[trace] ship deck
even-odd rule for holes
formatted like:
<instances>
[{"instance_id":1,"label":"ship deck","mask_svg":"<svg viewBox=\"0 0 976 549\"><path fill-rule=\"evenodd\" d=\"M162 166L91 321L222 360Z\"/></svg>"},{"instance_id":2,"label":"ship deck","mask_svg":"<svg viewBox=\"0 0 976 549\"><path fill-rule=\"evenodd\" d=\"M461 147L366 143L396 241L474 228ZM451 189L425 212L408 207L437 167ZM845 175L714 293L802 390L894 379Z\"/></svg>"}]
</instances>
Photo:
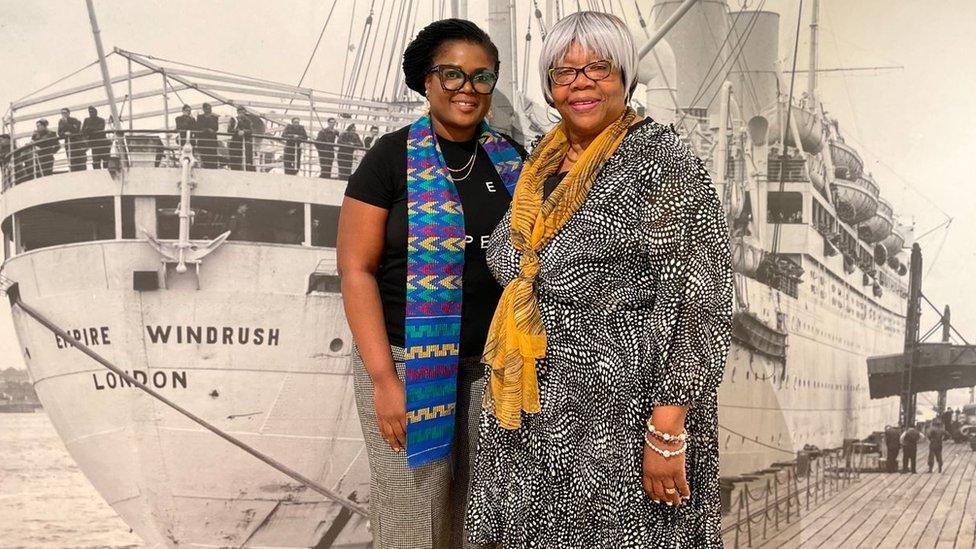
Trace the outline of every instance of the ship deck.
<instances>
[{"instance_id":1,"label":"ship deck","mask_svg":"<svg viewBox=\"0 0 976 549\"><path fill-rule=\"evenodd\" d=\"M732 536L727 536L725 542L727 547L794 548L886 548L903 547L955 549L976 547L976 454L967 444L955 444L947 441L943 452L944 462L943 474L927 473L928 444L919 445L917 474L862 473L859 481L825 499L818 505L801 514L800 518L776 531L768 532L764 539L755 531L752 545L740 534L738 546Z\"/></svg>"}]
</instances>

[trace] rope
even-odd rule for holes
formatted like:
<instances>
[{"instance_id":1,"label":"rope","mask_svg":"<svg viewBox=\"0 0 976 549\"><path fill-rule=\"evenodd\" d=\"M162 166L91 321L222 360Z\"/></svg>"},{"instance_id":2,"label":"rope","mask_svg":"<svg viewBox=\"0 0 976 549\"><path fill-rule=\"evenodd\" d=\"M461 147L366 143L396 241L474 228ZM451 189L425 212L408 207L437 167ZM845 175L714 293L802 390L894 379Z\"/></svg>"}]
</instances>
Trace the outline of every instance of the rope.
<instances>
[{"instance_id":1,"label":"rope","mask_svg":"<svg viewBox=\"0 0 976 549\"><path fill-rule=\"evenodd\" d=\"M373 84L368 88L373 91L373 99L377 99L376 92L378 86L380 74L384 74L384 86L391 70L392 56L388 57L391 60L387 62L387 70L381 70L382 63L384 62L384 57L387 46L387 42L390 36L390 27L394 19L393 14L393 7L391 6L390 14L387 20L386 26L383 32L383 40L379 52L379 56L377 62L377 69L374 74ZM381 18L385 9L381 5ZM403 5L401 2L400 6L401 14Z\"/></svg>"},{"instance_id":2,"label":"rope","mask_svg":"<svg viewBox=\"0 0 976 549\"><path fill-rule=\"evenodd\" d=\"M97 59L95 61L55 81L32 92L14 101L14 103L19 103L19 102L56 85L99 63ZM114 52L110 52L106 57L106 58L110 55L114 54Z\"/></svg>"},{"instance_id":3,"label":"rope","mask_svg":"<svg viewBox=\"0 0 976 549\"><path fill-rule=\"evenodd\" d=\"M342 76L340 87L340 95L345 90L347 69L349 60L349 55L350 51L353 46L351 41L352 37L352 30L356 12L356 3L353 3L350 19L349 27L349 31L347 35L347 42L346 51L344 57Z\"/></svg>"},{"instance_id":4,"label":"rope","mask_svg":"<svg viewBox=\"0 0 976 549\"><path fill-rule=\"evenodd\" d=\"M377 48L376 49L377 40L373 39L370 43L369 50L369 56L366 62L366 66L364 72L366 76L362 79L362 86L360 90L354 92L355 95L361 97L365 96L367 82L370 74L372 74L373 66L373 62ZM385 9L386 0L382 0L378 16L379 22L376 26L375 30L379 33L379 29L382 24L382 19ZM371 32L373 29L371 25Z\"/></svg>"},{"instance_id":5,"label":"rope","mask_svg":"<svg viewBox=\"0 0 976 549\"><path fill-rule=\"evenodd\" d=\"M802 16L803 0L800 0L799 4L792 64L789 92L786 102L786 119L783 132L790 132L796 70L799 36ZM785 190L785 169L783 169L787 157L786 154L785 137L784 137L780 153L780 178L778 192L781 193ZM777 222L774 225L773 241L771 247L771 253L774 257L778 252L778 248L781 230L781 223ZM801 143L796 143L797 148L801 146Z\"/></svg>"},{"instance_id":6,"label":"rope","mask_svg":"<svg viewBox=\"0 0 976 549\"><path fill-rule=\"evenodd\" d=\"M334 491L310 479L257 450L178 405L144 384L93 351L86 345L76 340L69 334L57 326L45 316L21 300L18 285L14 282L6 290L11 306L15 305L42 325L121 378L208 430L281 472L354 513L366 518L367 512L365 508Z\"/></svg>"},{"instance_id":7,"label":"rope","mask_svg":"<svg viewBox=\"0 0 976 549\"><path fill-rule=\"evenodd\" d=\"M323 25L315 45L299 80L296 87L301 87L311 65L332 16L338 0L333 0L333 4ZM287 114L288 110L294 101L293 97L289 102L288 107L287 106L282 114Z\"/></svg>"}]
</instances>

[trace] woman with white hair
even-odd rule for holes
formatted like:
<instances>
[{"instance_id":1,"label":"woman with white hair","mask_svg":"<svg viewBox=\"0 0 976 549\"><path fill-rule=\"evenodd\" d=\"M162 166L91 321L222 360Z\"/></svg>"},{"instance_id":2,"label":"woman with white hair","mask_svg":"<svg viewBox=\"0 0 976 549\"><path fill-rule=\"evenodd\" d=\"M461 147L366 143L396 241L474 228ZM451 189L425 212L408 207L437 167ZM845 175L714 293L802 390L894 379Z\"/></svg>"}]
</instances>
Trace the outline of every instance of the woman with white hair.
<instances>
[{"instance_id":1,"label":"woman with white hair","mask_svg":"<svg viewBox=\"0 0 976 549\"><path fill-rule=\"evenodd\" d=\"M467 519L470 540L480 543L500 543L507 549L529 547L569 549L675 547L720 547L717 430L717 390L730 344L732 280L728 232L721 204L702 162L683 145L673 128L637 116L627 105L635 86L637 54L627 27L614 15L584 11L559 20L545 40L539 66L546 98L563 119L538 145L523 168L510 209L490 238L487 262L504 289L490 327L483 360L490 369Z\"/></svg>"}]
</instances>

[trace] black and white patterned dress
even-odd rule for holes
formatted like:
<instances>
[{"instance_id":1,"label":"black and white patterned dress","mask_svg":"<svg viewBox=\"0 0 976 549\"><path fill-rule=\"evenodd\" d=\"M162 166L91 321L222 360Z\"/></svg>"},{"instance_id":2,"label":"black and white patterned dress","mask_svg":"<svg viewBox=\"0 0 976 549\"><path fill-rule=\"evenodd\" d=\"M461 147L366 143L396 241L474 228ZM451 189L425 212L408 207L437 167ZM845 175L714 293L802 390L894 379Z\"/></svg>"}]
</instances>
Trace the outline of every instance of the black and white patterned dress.
<instances>
[{"instance_id":1,"label":"black and white patterned dress","mask_svg":"<svg viewBox=\"0 0 976 549\"><path fill-rule=\"evenodd\" d=\"M542 412L523 416L522 426L516 431L502 430L491 412L482 412L478 452L467 518L468 534L477 542L501 542L506 549L625 549L669 547L720 547L717 424L717 394L730 344L732 304L732 276L727 225L719 198L702 163L679 140L672 128L647 119L634 126L600 172L583 205L539 255L541 264L537 282L538 301L547 337L546 357L537 365ZM643 431L655 404L690 404L686 425L690 437L685 466L692 495L688 504L675 508L652 502L641 487ZM518 274L519 254L510 245L510 211L490 238L488 263L503 286Z\"/></svg>"}]
</instances>

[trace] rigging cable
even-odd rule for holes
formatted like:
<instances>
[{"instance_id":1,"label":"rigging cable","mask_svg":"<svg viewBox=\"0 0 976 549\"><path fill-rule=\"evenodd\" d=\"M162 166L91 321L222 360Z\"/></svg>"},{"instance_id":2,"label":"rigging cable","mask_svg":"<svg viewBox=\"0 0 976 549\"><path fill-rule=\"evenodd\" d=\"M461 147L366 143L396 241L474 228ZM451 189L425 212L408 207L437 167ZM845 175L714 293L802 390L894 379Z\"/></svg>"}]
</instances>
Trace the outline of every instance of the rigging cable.
<instances>
[{"instance_id":1,"label":"rigging cable","mask_svg":"<svg viewBox=\"0 0 976 549\"><path fill-rule=\"evenodd\" d=\"M408 10L412 4L412 0L409 4L403 2L399 3L399 10L396 19L396 25L394 31L393 38L390 44L389 63L387 69L384 73L383 86L379 98L386 99L387 86L390 80L389 75L393 74L395 79L396 72L393 69L393 64L396 57L396 45L399 39L399 36L403 26L404 20L403 13L406 5Z\"/></svg>"},{"instance_id":2,"label":"rigging cable","mask_svg":"<svg viewBox=\"0 0 976 549\"><path fill-rule=\"evenodd\" d=\"M528 87L529 63L532 43L531 40L532 38L531 33L532 19L533 15L530 9L527 19L527 28L525 38L522 83L521 88L521 93L524 94Z\"/></svg>"},{"instance_id":3,"label":"rigging cable","mask_svg":"<svg viewBox=\"0 0 976 549\"><path fill-rule=\"evenodd\" d=\"M688 104L693 105L703 98L707 89L712 86L716 79L726 73L727 75L726 64L731 65L741 54L753 30L758 19L758 10L746 25L746 31L739 40L730 46L730 55L723 60L713 75L711 72L715 62L722 56L722 52L725 45L725 40L716 55L704 78L709 80L703 81L696 92L692 101ZM736 19L732 21L729 32L726 37L730 37L741 12L737 12ZM720 93L721 86L717 86L706 106L711 104L718 93ZM689 112L683 112L678 122L679 126L683 123Z\"/></svg>"},{"instance_id":4,"label":"rigging cable","mask_svg":"<svg viewBox=\"0 0 976 549\"><path fill-rule=\"evenodd\" d=\"M533 0L534 14L537 20L537 23L540 29L540 36L543 41L545 40L547 35L547 31L543 17L542 13L538 5L538 0Z\"/></svg>"},{"instance_id":5,"label":"rigging cable","mask_svg":"<svg viewBox=\"0 0 976 549\"><path fill-rule=\"evenodd\" d=\"M802 15L803 0L799 0L796 33L793 54L793 61L792 65L789 92L786 102L786 119L784 127L788 133L790 127L792 110L794 86L795 82L799 38ZM779 196L781 196L785 186L785 172L784 165L787 157L786 154L785 137L781 148L779 164L780 171L779 184ZM771 255L775 256L778 252L778 247L781 228L782 224L777 221L774 224L774 230L773 241L771 245Z\"/></svg>"},{"instance_id":6,"label":"rigging cable","mask_svg":"<svg viewBox=\"0 0 976 549\"><path fill-rule=\"evenodd\" d=\"M729 58L733 64L741 55L750 37L756 26L758 19L758 12L747 24L746 32L743 35L741 40L737 41L734 48L738 48L738 52ZM717 86L707 104L711 105L721 90L721 86ZM712 85L710 83L706 88ZM718 77L718 73L714 76Z\"/></svg>"},{"instance_id":7,"label":"rigging cable","mask_svg":"<svg viewBox=\"0 0 976 549\"><path fill-rule=\"evenodd\" d=\"M354 58L352 70L350 77L348 88L345 92L348 97L353 97L361 72L363 57L365 54L365 49L368 45L372 27L375 0L372 0L369 13L366 18L356 50L356 54Z\"/></svg>"},{"instance_id":8,"label":"rigging cable","mask_svg":"<svg viewBox=\"0 0 976 549\"><path fill-rule=\"evenodd\" d=\"M353 91L353 95L358 97L365 98L369 76L372 72L373 66L373 62L376 52L376 46L377 42L375 39L370 43L369 54L364 73L366 75L361 81L362 85L361 89ZM377 25L375 30L379 33L379 29L382 25L382 18L385 8L386 0L382 0L378 18L380 22Z\"/></svg>"},{"instance_id":9,"label":"rigging cable","mask_svg":"<svg viewBox=\"0 0 976 549\"><path fill-rule=\"evenodd\" d=\"M379 50L379 54L377 58L377 69L374 73L373 82L369 89L372 91L372 100L377 98L376 92L379 86L379 75L384 73L384 78L388 76L389 72L389 63L385 71L381 68L386 59L385 54L388 40L390 36L390 27L394 18L393 15L393 9L392 5L389 16L387 19L386 26L383 32L383 40ZM385 10L381 7L381 17ZM364 89L363 94L366 94Z\"/></svg>"},{"instance_id":10,"label":"rigging cable","mask_svg":"<svg viewBox=\"0 0 976 549\"><path fill-rule=\"evenodd\" d=\"M311 53L296 87L301 87L307 74L330 21L338 0L333 0L332 6L323 25L315 45ZM290 107L294 101L293 97L289 102L288 107L285 108L283 115L287 114Z\"/></svg>"},{"instance_id":11,"label":"rigging cable","mask_svg":"<svg viewBox=\"0 0 976 549\"><path fill-rule=\"evenodd\" d=\"M392 86L390 92L389 100L395 100L398 93L402 71L396 71L392 70L392 59L396 59L396 52L400 52L404 51L406 38L411 29L410 20L414 4L414 0L410 0L406 6L406 16L400 21L398 21L398 30L400 31L391 45L391 68L390 72L393 76ZM387 100L386 91L386 83L384 83L383 93L384 92L383 98Z\"/></svg>"},{"instance_id":12,"label":"rigging cable","mask_svg":"<svg viewBox=\"0 0 976 549\"><path fill-rule=\"evenodd\" d=\"M663 65L657 52L657 48L653 48L651 52L657 64L659 73L666 86L675 108L675 115L681 114L681 108L677 97L675 88L671 84L668 79L667 75L664 70ZM636 0L634 0L634 5L637 12L639 23L645 35L646 40L650 38L650 34L647 28L647 25Z\"/></svg>"},{"instance_id":13,"label":"rigging cable","mask_svg":"<svg viewBox=\"0 0 976 549\"><path fill-rule=\"evenodd\" d=\"M343 92L345 89L349 58L349 53L353 50L353 45L351 41L352 35L353 23L355 19L356 8L357 6L354 1L350 17L349 30L347 34L347 44L344 58L342 74L340 85L340 97L344 97Z\"/></svg>"}]
</instances>

